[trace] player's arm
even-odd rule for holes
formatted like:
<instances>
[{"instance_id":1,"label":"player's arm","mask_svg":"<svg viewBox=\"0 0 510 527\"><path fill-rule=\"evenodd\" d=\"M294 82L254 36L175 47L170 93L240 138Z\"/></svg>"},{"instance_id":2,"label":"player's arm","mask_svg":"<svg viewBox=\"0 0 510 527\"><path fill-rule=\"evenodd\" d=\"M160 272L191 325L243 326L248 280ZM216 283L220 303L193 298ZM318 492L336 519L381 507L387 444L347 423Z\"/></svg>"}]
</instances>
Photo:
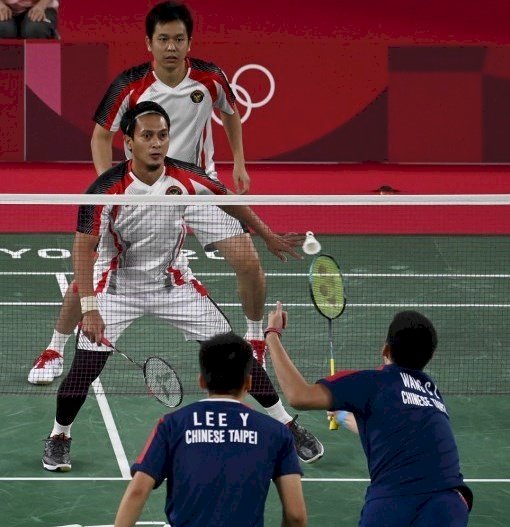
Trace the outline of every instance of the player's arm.
<instances>
[{"instance_id":1,"label":"player's arm","mask_svg":"<svg viewBox=\"0 0 510 527\"><path fill-rule=\"evenodd\" d=\"M89 308L94 301L95 297L93 281L93 273L95 254L95 249L99 240L99 236L76 232L72 254L74 273L74 278L78 287L80 299L88 299L83 302L89 302ZM84 313L82 321L82 330L86 337L93 342L100 344L102 338L105 325L98 309L91 309Z\"/></svg>"},{"instance_id":2,"label":"player's arm","mask_svg":"<svg viewBox=\"0 0 510 527\"><path fill-rule=\"evenodd\" d=\"M294 247L302 245L304 238L302 235L291 234L279 235L273 232L253 211L250 207L241 205L223 205L219 207L230 215L237 219L242 223L248 226L263 239L269 251L283 261L286 261L285 253L289 254L296 259L303 259L294 249Z\"/></svg>"},{"instance_id":3,"label":"player's arm","mask_svg":"<svg viewBox=\"0 0 510 527\"><path fill-rule=\"evenodd\" d=\"M331 392L321 384L309 384L303 377L291 360L281 342L278 333L269 331L266 335L266 343L271 356L272 364L282 390L291 406L298 409L327 409L331 408L332 402ZM268 319L268 328L274 328L278 330L286 328L287 316L286 312L282 310L282 305L279 301L275 310L270 312Z\"/></svg>"},{"instance_id":4,"label":"player's arm","mask_svg":"<svg viewBox=\"0 0 510 527\"><path fill-rule=\"evenodd\" d=\"M155 480L145 472L137 471L128 486L121 501L115 520L114 527L134 527L139 518L146 502L155 484Z\"/></svg>"},{"instance_id":5,"label":"player's arm","mask_svg":"<svg viewBox=\"0 0 510 527\"><path fill-rule=\"evenodd\" d=\"M98 176L105 172L107 170L111 168L113 156L113 140L115 133L96 123L92 134L91 145L92 157L95 169Z\"/></svg>"},{"instance_id":6,"label":"player's arm","mask_svg":"<svg viewBox=\"0 0 510 527\"><path fill-rule=\"evenodd\" d=\"M245 163L243 143L242 132L242 126L239 113L236 107L234 107L234 114L229 114L220 110L220 115L227 138L229 143L233 158L234 163L233 172L233 182L235 190L239 194L244 194L249 191L250 183L250 178L246 170Z\"/></svg>"},{"instance_id":7,"label":"player's arm","mask_svg":"<svg viewBox=\"0 0 510 527\"><path fill-rule=\"evenodd\" d=\"M282 527L299 527L307 525L307 515L300 474L287 474L276 479L275 482L282 505L283 512Z\"/></svg>"}]
</instances>

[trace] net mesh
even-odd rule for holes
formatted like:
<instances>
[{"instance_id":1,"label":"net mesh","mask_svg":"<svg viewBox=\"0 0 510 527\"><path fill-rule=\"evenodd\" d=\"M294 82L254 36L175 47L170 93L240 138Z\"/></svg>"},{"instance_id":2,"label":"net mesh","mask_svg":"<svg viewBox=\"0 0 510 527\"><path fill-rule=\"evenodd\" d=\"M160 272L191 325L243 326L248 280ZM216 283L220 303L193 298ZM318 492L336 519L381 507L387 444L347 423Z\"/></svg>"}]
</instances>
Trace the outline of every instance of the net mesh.
<instances>
[{"instance_id":1,"label":"net mesh","mask_svg":"<svg viewBox=\"0 0 510 527\"><path fill-rule=\"evenodd\" d=\"M506 394L510 392L509 316L510 278L507 259L510 252L510 200L507 195L470 198L377 196L373 199L353 197L300 198L284 197L210 197L164 196L165 201L145 197L89 196L4 196L0 197L0 327L2 360L0 394L54 394L72 364L76 342L73 336L66 343L61 376L58 358L51 354L34 366L33 362L49 345L65 292L73 280L72 252L80 203L118 214L107 226L114 248L96 271L96 281L103 279L103 291L116 297L106 324L117 328L117 346L140 363L154 354L167 359L177 371L186 394L198 393L198 341L224 327L224 314L236 334L245 335L246 321L241 305L236 274L214 245L203 248L192 233L169 244L168 231L183 233L179 221L187 206L202 205L204 222L214 224L214 217L207 218L213 203L249 204L276 233L313 231L322 245L322 252L337 259L345 281L346 309L341 318L333 321L334 351L337 369L377 368L389 321L398 310L415 309L432 319L439 336L438 352L427 368L445 394ZM313 256L279 262L258 236L250 235L259 256L267 287L265 314L280 299L289 313L289 327L282 338L292 358L309 382L329 374L328 322L315 311L309 292L308 271ZM147 394L142 375L125 360L108 360L94 389L100 393L128 395ZM257 269L254 252L238 253L236 259L241 268ZM134 220L138 213L148 209L158 212L147 225ZM146 250L137 244L147 235L156 243ZM33 370L41 370L38 385L27 381ZM269 358L266 370L278 389ZM129 289L130 281L136 282L136 292ZM152 253L159 242L160 255ZM205 287L214 304L202 292ZM188 301L191 293L200 301Z\"/></svg>"}]
</instances>

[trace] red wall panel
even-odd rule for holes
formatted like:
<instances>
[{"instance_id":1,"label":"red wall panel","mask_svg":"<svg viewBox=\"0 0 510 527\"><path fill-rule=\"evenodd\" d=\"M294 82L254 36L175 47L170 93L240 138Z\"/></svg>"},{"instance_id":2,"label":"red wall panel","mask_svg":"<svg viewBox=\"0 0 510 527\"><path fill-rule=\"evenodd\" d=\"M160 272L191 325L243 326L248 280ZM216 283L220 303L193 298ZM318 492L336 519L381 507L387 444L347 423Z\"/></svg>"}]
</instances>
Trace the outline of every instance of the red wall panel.
<instances>
[{"instance_id":1,"label":"red wall panel","mask_svg":"<svg viewBox=\"0 0 510 527\"><path fill-rule=\"evenodd\" d=\"M510 36L506 22L510 17L509 2L472 0L468 6L458 0L418 3L405 0L379 1L322 0L315 5L299 0L281 0L270 4L262 2L218 2L214 0L188 0L196 21L191 55L218 63L230 78L248 64L259 64L269 71L275 83L275 95L262 107L254 108L243 126L247 160L309 161L509 162L510 158L508 119L510 106L505 95L510 78ZM30 160L90 160L89 138L92 127L91 116L109 83L121 70L150 59L144 44L144 14L158 0L129 0L119 1L89 0L86 11L79 2L63 1L59 14L62 51L60 104L49 105L32 89L27 89L27 145L23 145L23 119L19 88L0 48L0 96L7 110L0 118L4 134L18 123L0 151L0 160L23 159L25 147ZM238 95L246 90L253 102L267 95L268 77L253 68L238 78ZM220 125L214 124L217 160L230 160L230 151ZM239 105L242 115L248 110L241 100ZM119 160L123 153L118 147L115 155ZM115 146L120 147L121 139L117 136Z\"/></svg>"}]
</instances>

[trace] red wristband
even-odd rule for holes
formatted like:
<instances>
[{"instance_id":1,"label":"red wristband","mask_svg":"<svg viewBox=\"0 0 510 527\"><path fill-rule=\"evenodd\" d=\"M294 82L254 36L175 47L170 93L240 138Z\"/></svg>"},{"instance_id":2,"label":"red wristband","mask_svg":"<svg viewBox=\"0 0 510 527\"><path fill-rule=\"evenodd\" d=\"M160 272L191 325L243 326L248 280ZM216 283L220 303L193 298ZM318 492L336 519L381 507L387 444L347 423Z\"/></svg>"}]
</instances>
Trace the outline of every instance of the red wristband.
<instances>
[{"instance_id":1,"label":"red wristband","mask_svg":"<svg viewBox=\"0 0 510 527\"><path fill-rule=\"evenodd\" d=\"M264 339L267 337L268 333L276 333L281 340L281 337L282 333L280 329L273 327L267 327L264 331Z\"/></svg>"}]
</instances>

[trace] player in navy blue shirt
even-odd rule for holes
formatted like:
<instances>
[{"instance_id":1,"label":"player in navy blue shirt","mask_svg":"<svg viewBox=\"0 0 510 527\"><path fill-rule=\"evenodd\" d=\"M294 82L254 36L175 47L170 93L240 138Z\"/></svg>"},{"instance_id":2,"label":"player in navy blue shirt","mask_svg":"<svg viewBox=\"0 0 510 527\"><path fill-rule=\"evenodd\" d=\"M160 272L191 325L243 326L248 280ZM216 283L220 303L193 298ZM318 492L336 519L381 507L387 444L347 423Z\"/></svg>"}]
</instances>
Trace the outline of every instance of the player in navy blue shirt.
<instances>
[{"instance_id":1,"label":"player in navy blue shirt","mask_svg":"<svg viewBox=\"0 0 510 527\"><path fill-rule=\"evenodd\" d=\"M251 386L252 350L247 342L231 332L216 336L200 345L200 386L208 391L209 397L163 417L153 431L132 469L133 479L129 485L120 505L114 527L129 527L134 526L152 489L167 481L166 515L172 527L189 526L228 527L261 527L264 523L264 508L271 479L275 482L283 507L283 527L306 526L306 512L301 483L301 471L291 431L285 425L248 407L242 402Z\"/></svg>"},{"instance_id":2,"label":"player in navy blue shirt","mask_svg":"<svg viewBox=\"0 0 510 527\"><path fill-rule=\"evenodd\" d=\"M352 412L355 418L361 442L367 459L371 482L367 492L359 526L364 527L429 527L433 525L444 527L465 527L472 502L472 492L465 486L460 469L458 452L444 401L435 383L423 370L432 357L437 346L437 336L433 325L426 317L415 311L405 311L397 313L390 325L382 352L384 366L377 370L339 372L314 384L308 384L292 363L280 341L281 330L286 326L287 315L278 301L276 309L270 313L266 338L275 371L282 389L291 405L301 409L326 409L332 411L342 410Z\"/></svg>"}]
</instances>

